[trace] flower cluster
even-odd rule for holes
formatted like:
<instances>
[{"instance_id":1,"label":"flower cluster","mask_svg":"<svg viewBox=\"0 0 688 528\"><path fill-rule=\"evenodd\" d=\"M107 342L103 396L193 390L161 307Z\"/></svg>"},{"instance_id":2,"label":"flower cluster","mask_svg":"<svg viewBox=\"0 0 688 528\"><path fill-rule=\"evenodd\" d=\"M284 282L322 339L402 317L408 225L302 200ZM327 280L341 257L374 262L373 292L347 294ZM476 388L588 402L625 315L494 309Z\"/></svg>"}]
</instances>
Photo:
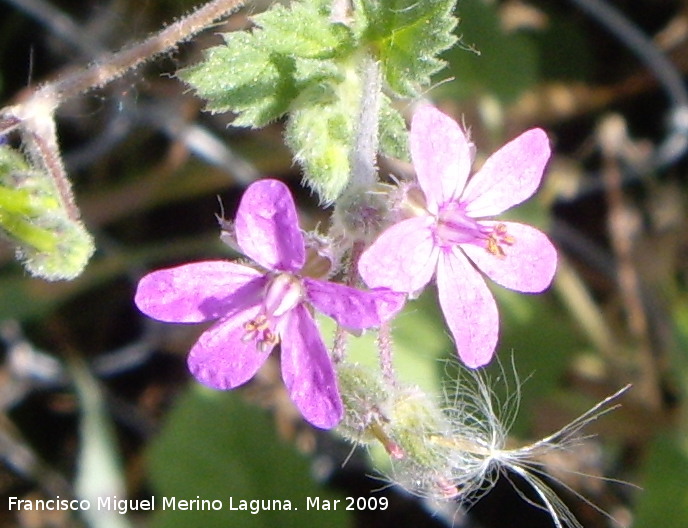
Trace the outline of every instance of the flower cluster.
<instances>
[{"instance_id":1,"label":"flower cluster","mask_svg":"<svg viewBox=\"0 0 688 528\"><path fill-rule=\"evenodd\" d=\"M455 122L431 106L423 105L413 114L409 144L418 182L407 189L397 211L390 211L390 218L398 218L403 209L405 217L382 233L361 255L357 269L370 290L366 291L307 275L306 241L298 225L296 209L288 188L278 180L261 180L248 187L238 208L233 234L237 246L255 265L248 265L220 260L192 263L152 272L141 279L134 300L141 311L158 320L179 323L215 322L198 340L187 357L190 371L201 382L215 389L230 389L245 383L253 376L277 344L281 345L282 376L292 399L306 420L317 427L332 428L342 420L343 408L332 363L312 314L315 308L348 330L362 330L386 324L401 308L407 296L416 294L436 276L440 303L464 364L474 368L489 363L497 343L498 319L496 304L477 268L500 285L522 292L540 292L550 284L556 267L556 252L547 237L535 228L523 224L485 219L516 205L532 195L540 183L550 152L546 134L540 129L529 130L493 154L469 181L474 147Z\"/></svg>"}]
</instances>

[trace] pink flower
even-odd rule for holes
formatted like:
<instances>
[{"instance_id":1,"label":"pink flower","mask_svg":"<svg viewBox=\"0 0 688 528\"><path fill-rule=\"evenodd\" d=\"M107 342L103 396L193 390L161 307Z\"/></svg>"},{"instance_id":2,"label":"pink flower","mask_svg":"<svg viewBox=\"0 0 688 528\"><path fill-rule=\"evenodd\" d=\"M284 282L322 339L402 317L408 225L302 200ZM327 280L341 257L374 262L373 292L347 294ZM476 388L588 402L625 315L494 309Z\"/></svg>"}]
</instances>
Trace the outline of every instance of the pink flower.
<instances>
[{"instance_id":1,"label":"pink flower","mask_svg":"<svg viewBox=\"0 0 688 528\"><path fill-rule=\"evenodd\" d=\"M312 306L334 319L342 326L353 329L362 329L379 325L394 315L403 305L404 295L386 290L366 292L330 282L303 277L299 274L305 263L305 242L298 225L296 209L288 188L277 180L263 180L252 184L244 193L237 213L235 225L237 243L242 251L265 270L222 260L197 262L152 272L140 279L134 301L142 312L160 321L182 323L217 322L202 334L189 353L188 364L191 373L202 383L212 388L224 390L234 388L248 381L264 362L276 344L281 343L281 366L283 379L290 396L306 420L320 428L332 428L342 419L343 409L331 361L312 314Z\"/></svg>"},{"instance_id":2,"label":"pink flower","mask_svg":"<svg viewBox=\"0 0 688 528\"><path fill-rule=\"evenodd\" d=\"M478 269L501 286L521 292L536 293L545 290L551 283L557 264L557 252L545 234L528 225L482 219L502 212L530 197L539 186L550 152L547 136L540 128L527 131L492 154L480 170L468 179L473 159L473 146L457 123L433 107L425 105L417 109L411 122L410 149L421 192L410 190L408 197L418 196L414 215L388 228L362 255L359 262L359 272L368 286L389 288L396 291L410 293L419 292L435 275L442 310L463 362L473 368L488 364L497 345L499 321L496 304Z\"/></svg>"}]
</instances>

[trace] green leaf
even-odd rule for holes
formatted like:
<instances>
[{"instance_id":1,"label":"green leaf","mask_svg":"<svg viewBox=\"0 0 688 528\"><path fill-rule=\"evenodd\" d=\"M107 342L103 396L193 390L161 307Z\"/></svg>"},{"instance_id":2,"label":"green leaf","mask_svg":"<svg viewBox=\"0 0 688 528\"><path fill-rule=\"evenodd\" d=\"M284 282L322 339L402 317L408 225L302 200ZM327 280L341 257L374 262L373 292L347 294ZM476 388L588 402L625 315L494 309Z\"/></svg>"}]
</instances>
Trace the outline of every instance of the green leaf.
<instances>
[{"instance_id":1,"label":"green leaf","mask_svg":"<svg viewBox=\"0 0 688 528\"><path fill-rule=\"evenodd\" d=\"M241 32L224 35L226 46L213 47L206 52L205 60L197 65L180 71L178 76L193 87L201 98L207 101L206 108L215 113L234 111L238 115L233 124L237 126L261 127L283 115L295 96L295 88L292 81L293 62L281 57L271 56L270 52L263 46L260 38L254 34Z\"/></svg>"},{"instance_id":2,"label":"green leaf","mask_svg":"<svg viewBox=\"0 0 688 528\"><path fill-rule=\"evenodd\" d=\"M75 487L76 496L80 499L88 500L91 504L96 504L104 497L123 496L126 490L123 467L117 447L117 439L102 387L82 361L75 359L69 362L71 376L80 404L79 438L80 442ZM132 528L132 522L117 510L105 508L85 509L82 514L90 526L97 526L101 528Z\"/></svg>"},{"instance_id":3,"label":"green leaf","mask_svg":"<svg viewBox=\"0 0 688 528\"><path fill-rule=\"evenodd\" d=\"M337 510L332 511L307 509L307 497L318 497L322 500L342 498L314 483L311 478L310 462L277 437L268 415L260 409L244 404L236 393L218 392L195 385L179 400L168 417L166 425L148 451L151 480L156 497L156 511L152 525L155 528L169 528L181 526L201 526L205 528L236 526L248 528L324 526L341 527L349 525L344 501L340 502ZM162 497L174 497L178 499L202 499L222 501L223 508L216 511L183 511L170 509L162 510ZM230 510L230 504L236 508L241 500L262 500L290 501L292 509L264 511L254 514L249 511Z\"/></svg>"},{"instance_id":4,"label":"green leaf","mask_svg":"<svg viewBox=\"0 0 688 528\"><path fill-rule=\"evenodd\" d=\"M367 26L364 37L373 47L381 63L385 79L391 89L401 96L416 97L424 86L430 85L430 76L444 67L445 61L438 59L439 54L453 45L457 39L452 33L458 21L452 14L457 0L387 0L383 2L375 0L360 0L355 11L364 19Z\"/></svg>"},{"instance_id":5,"label":"green leaf","mask_svg":"<svg viewBox=\"0 0 688 528\"><path fill-rule=\"evenodd\" d=\"M178 72L179 77L193 87L199 96L207 100L207 109L215 113L231 111L237 113L234 126L262 127L286 114L297 97L305 91L314 91L328 79L338 79L338 69L333 60L352 48L352 33L343 25L330 22L326 9L310 3L293 3L288 9L276 3L271 10L253 18L258 27L250 31L224 34L225 44L207 50L203 62Z\"/></svg>"},{"instance_id":6,"label":"green leaf","mask_svg":"<svg viewBox=\"0 0 688 528\"><path fill-rule=\"evenodd\" d=\"M380 146L380 151L386 156L406 161L410 161L410 155L408 147L408 133L405 121L402 115L392 105L392 103L387 96L382 95L381 101L379 126L380 134L379 140Z\"/></svg>"},{"instance_id":7,"label":"green leaf","mask_svg":"<svg viewBox=\"0 0 688 528\"><path fill-rule=\"evenodd\" d=\"M303 166L305 183L318 193L323 203L330 203L336 200L350 180L350 155L355 139L355 134L361 91L360 79L357 72L351 69L341 69L347 73L341 82L316 86L314 90L301 94L299 108L292 112L286 130L286 141L295 154L295 159Z\"/></svg>"},{"instance_id":8,"label":"green leaf","mask_svg":"<svg viewBox=\"0 0 688 528\"><path fill-rule=\"evenodd\" d=\"M329 59L341 56L344 51L350 50L353 43L351 32L344 24L329 22L329 4L322 1L320 6L312 2L293 2L288 8L276 3L270 10L251 18L262 29L264 34L269 40L265 43L274 52L287 56L317 59Z\"/></svg>"},{"instance_id":9,"label":"green leaf","mask_svg":"<svg viewBox=\"0 0 688 528\"><path fill-rule=\"evenodd\" d=\"M319 105L297 111L292 114L287 129L287 141L295 153L295 157L304 169L304 182L319 195L323 203L331 203L339 196L348 183L350 174L349 152L353 135L353 123L352 114L345 112L337 102L327 105Z\"/></svg>"}]
</instances>

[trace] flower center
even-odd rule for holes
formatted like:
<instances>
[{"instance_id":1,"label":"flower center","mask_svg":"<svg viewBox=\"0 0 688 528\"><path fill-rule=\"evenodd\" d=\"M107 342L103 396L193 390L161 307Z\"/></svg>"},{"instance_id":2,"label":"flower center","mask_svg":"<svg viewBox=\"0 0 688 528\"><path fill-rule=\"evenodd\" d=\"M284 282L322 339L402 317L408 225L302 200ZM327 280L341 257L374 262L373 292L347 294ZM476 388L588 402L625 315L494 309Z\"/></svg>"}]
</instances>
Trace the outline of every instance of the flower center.
<instances>
[{"instance_id":1,"label":"flower center","mask_svg":"<svg viewBox=\"0 0 688 528\"><path fill-rule=\"evenodd\" d=\"M467 215L462 204L455 202L450 202L441 206L437 219L435 234L438 240L437 241L442 247L449 247L459 244L483 241L489 237L489 229L481 225L473 218Z\"/></svg>"},{"instance_id":2,"label":"flower center","mask_svg":"<svg viewBox=\"0 0 688 528\"><path fill-rule=\"evenodd\" d=\"M514 238L508 234L507 226L501 223L492 227L482 224L475 219L466 214L464 205L457 202L451 202L441 206L435 226L436 243L445 249L459 244L472 243L482 246L491 254L500 258L506 258L504 246L512 246L515 242Z\"/></svg>"},{"instance_id":3,"label":"flower center","mask_svg":"<svg viewBox=\"0 0 688 528\"><path fill-rule=\"evenodd\" d=\"M256 318L248 321L244 325L245 333L243 337L244 341L256 341L259 349L263 352L275 346L279 341L279 333L276 326L280 318L295 307L302 301L304 292L300 278L288 273L279 273L271 278L267 283L264 293L261 311Z\"/></svg>"}]
</instances>

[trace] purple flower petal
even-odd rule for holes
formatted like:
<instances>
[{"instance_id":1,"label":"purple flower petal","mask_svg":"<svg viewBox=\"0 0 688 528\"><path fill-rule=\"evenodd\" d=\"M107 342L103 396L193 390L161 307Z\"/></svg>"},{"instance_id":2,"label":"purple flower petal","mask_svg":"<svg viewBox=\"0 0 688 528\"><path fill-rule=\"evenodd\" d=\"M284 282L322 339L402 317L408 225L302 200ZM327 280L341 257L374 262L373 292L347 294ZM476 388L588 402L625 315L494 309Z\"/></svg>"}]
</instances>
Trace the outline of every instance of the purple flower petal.
<instances>
[{"instance_id":1,"label":"purple flower petal","mask_svg":"<svg viewBox=\"0 0 688 528\"><path fill-rule=\"evenodd\" d=\"M397 313L403 306L406 295L385 289L380 290L364 291L331 282L305 278L304 283L307 294L307 300L321 312L331 317L343 326L352 329L363 329L373 327L378 327Z\"/></svg>"},{"instance_id":2,"label":"purple flower petal","mask_svg":"<svg viewBox=\"0 0 688 528\"><path fill-rule=\"evenodd\" d=\"M493 227L498 224L503 224L508 234L513 240L513 245L502 245L504 252L504 257L496 256L489 252L485 248L469 244L460 246L481 271L497 283L506 288L525 293L538 293L544 290L551 284L557 265L557 255L556 250L546 235L532 226L509 222L493 222L481 221L481 225Z\"/></svg>"},{"instance_id":3,"label":"purple flower petal","mask_svg":"<svg viewBox=\"0 0 688 528\"><path fill-rule=\"evenodd\" d=\"M421 289L429 282L435 271L439 250L435 245L431 227L435 219L429 216L422 216L408 219L394 225L383 232L377 239L361 256L358 267L361 277L370 288L384 287L399 292L412 293Z\"/></svg>"},{"instance_id":4,"label":"purple flower petal","mask_svg":"<svg viewBox=\"0 0 688 528\"><path fill-rule=\"evenodd\" d=\"M138 308L147 315L159 321L185 323L197 323L220 318L247 305L257 302L262 290L265 280L262 274L251 268L225 261L204 261L156 271L146 275L139 281L134 300Z\"/></svg>"},{"instance_id":5,"label":"purple flower petal","mask_svg":"<svg viewBox=\"0 0 688 528\"><path fill-rule=\"evenodd\" d=\"M257 346L255 341L247 341L243 339L246 333L244 326L246 322L258 315L260 308L256 306L252 309L243 312L237 317L220 321L204 332L190 351L187 362L190 371L198 381L211 388L222 390L232 389L246 382L251 379L267 358L271 351L268 347L262 350Z\"/></svg>"},{"instance_id":6,"label":"purple flower petal","mask_svg":"<svg viewBox=\"0 0 688 528\"><path fill-rule=\"evenodd\" d=\"M299 227L296 209L290 192L285 183L272 179L258 181L250 185L243 194L236 216L235 223L237 242L247 256L268 270L276 270L296 272L302 268L305 261L305 245L302 233Z\"/></svg>"},{"instance_id":7,"label":"purple flower petal","mask_svg":"<svg viewBox=\"0 0 688 528\"><path fill-rule=\"evenodd\" d=\"M283 335L281 360L283 380L292 400L305 419L314 426L324 429L329 429L337 425L343 417L343 405L340 397L332 364L315 322L309 312L303 305L299 305L287 315L286 327Z\"/></svg>"},{"instance_id":8,"label":"purple flower petal","mask_svg":"<svg viewBox=\"0 0 688 528\"><path fill-rule=\"evenodd\" d=\"M470 368L476 368L488 363L492 357L497 343L499 323L496 303L483 278L474 268L457 247L450 253L443 253L439 260L437 272L437 285L440 303L448 326L454 338L460 359Z\"/></svg>"},{"instance_id":9,"label":"purple flower petal","mask_svg":"<svg viewBox=\"0 0 688 528\"><path fill-rule=\"evenodd\" d=\"M466 213L475 218L491 216L502 212L522 202L534 194L540 184L545 167L550 155L549 139L542 129L532 129L525 132L493 153L478 172L470 179L460 201L466 205Z\"/></svg>"},{"instance_id":10,"label":"purple flower petal","mask_svg":"<svg viewBox=\"0 0 688 528\"><path fill-rule=\"evenodd\" d=\"M413 114L409 139L411 155L419 183L426 197L428 210L433 214L437 213L439 205L458 197L464 186L472 164L471 144L458 124L453 120L432 106L422 104Z\"/></svg>"}]
</instances>

